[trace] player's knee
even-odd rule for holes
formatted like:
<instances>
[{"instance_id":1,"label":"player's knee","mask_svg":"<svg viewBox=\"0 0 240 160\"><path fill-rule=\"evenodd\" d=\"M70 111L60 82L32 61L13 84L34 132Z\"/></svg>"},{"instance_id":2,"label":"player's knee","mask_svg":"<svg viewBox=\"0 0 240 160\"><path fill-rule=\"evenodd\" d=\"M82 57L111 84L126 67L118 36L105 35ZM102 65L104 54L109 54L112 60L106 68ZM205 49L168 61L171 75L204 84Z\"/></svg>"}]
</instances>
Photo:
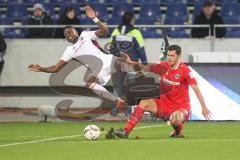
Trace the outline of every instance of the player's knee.
<instances>
[{"instance_id":1,"label":"player's knee","mask_svg":"<svg viewBox=\"0 0 240 160\"><path fill-rule=\"evenodd\" d=\"M185 118L183 117L185 117L183 112L179 111L174 111L176 112L173 112L169 118L170 121L172 125L177 126L183 122L184 122Z\"/></svg>"},{"instance_id":2,"label":"player's knee","mask_svg":"<svg viewBox=\"0 0 240 160\"><path fill-rule=\"evenodd\" d=\"M87 88L90 88L92 84L93 83L87 82L86 85Z\"/></svg>"},{"instance_id":3,"label":"player's knee","mask_svg":"<svg viewBox=\"0 0 240 160\"><path fill-rule=\"evenodd\" d=\"M139 104L140 108L142 108L144 110L148 111L150 106L152 105L150 105L152 102L152 100L148 99L146 100L141 100Z\"/></svg>"},{"instance_id":4,"label":"player's knee","mask_svg":"<svg viewBox=\"0 0 240 160\"><path fill-rule=\"evenodd\" d=\"M86 82L86 87L91 89L92 87L93 89L94 84L97 84L95 83L99 84L99 82L98 78L94 77L90 77Z\"/></svg>"}]
</instances>

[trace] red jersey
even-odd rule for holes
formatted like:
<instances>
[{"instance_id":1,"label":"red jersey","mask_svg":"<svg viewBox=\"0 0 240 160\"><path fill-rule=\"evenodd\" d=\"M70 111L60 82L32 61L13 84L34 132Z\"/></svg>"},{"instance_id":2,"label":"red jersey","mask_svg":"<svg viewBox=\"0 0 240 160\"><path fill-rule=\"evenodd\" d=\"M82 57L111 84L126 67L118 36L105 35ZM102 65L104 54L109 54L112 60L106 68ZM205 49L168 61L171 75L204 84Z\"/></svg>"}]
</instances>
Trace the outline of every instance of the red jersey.
<instances>
[{"instance_id":1,"label":"red jersey","mask_svg":"<svg viewBox=\"0 0 240 160\"><path fill-rule=\"evenodd\" d=\"M184 63L180 63L176 70L172 70L167 62L163 62L159 64L150 65L150 71L157 74L161 76L160 81L161 81L160 86L160 98L166 105L170 107L171 110L182 108L190 109L189 89L189 85L196 84L197 84L196 80L193 76L192 72L190 70ZM163 90L168 90L166 91Z\"/></svg>"}]
</instances>

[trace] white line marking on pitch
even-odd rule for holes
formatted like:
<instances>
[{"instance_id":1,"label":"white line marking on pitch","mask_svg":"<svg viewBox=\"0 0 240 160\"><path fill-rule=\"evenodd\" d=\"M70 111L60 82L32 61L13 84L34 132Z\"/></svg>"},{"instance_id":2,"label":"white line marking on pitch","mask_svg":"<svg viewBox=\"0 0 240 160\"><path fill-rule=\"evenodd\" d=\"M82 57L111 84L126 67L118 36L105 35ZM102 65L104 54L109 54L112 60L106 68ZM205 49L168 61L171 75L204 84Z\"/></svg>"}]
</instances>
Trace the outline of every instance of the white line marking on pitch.
<instances>
[{"instance_id":1,"label":"white line marking on pitch","mask_svg":"<svg viewBox=\"0 0 240 160\"><path fill-rule=\"evenodd\" d=\"M63 139L71 138L80 137L84 135L82 134L78 135L76 135L66 136L61 137L49 138L45 139L37 140L22 142L12 143L8 144L4 144L0 145L0 147L17 146L15 145L29 144L43 142L56 140ZM160 127L164 125L149 125L151 126L136 127L135 130L140 129L151 128L156 127ZM105 132L101 132L101 134L106 133L106 130Z\"/></svg>"},{"instance_id":2,"label":"white line marking on pitch","mask_svg":"<svg viewBox=\"0 0 240 160\"><path fill-rule=\"evenodd\" d=\"M239 140L234 139L236 140L219 139L205 139L207 140L201 139L190 139L192 140L186 139L179 139L173 140L172 138L166 139L152 139L150 140L146 139L142 139L140 137L140 140L142 140L141 143L163 143L165 142L170 143L168 142L175 143L188 143L205 142L235 142L239 143L240 142L240 138ZM134 139L127 140L123 139L115 141L116 140L100 141L93 141L93 143L124 143L139 143L139 140L132 138ZM89 141L82 141L74 142L70 141L72 142L62 142L60 143L70 144L85 143L89 143ZM179 141L176 141L177 140Z\"/></svg>"}]
</instances>

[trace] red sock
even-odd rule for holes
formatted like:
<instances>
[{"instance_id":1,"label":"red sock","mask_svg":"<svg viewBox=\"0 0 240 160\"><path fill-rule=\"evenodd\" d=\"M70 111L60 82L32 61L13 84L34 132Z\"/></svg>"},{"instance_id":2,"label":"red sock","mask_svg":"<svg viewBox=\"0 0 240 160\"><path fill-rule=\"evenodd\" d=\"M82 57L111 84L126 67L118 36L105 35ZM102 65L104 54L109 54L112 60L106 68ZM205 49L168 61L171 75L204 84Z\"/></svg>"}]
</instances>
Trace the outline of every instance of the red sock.
<instances>
[{"instance_id":1,"label":"red sock","mask_svg":"<svg viewBox=\"0 0 240 160\"><path fill-rule=\"evenodd\" d=\"M130 133L135 126L141 119L144 113L143 109L138 105L134 110L135 111L131 114L130 118L124 128L125 133L128 134Z\"/></svg>"}]
</instances>

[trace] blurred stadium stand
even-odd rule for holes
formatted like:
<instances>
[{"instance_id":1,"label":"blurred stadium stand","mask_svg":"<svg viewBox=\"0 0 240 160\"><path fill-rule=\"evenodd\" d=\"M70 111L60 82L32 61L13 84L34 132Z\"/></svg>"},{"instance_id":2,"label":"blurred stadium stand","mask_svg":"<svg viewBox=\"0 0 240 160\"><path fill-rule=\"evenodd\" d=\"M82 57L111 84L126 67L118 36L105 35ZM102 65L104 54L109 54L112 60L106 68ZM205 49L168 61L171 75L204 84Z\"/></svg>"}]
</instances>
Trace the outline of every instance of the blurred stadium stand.
<instances>
[{"instance_id":1,"label":"blurred stadium stand","mask_svg":"<svg viewBox=\"0 0 240 160\"><path fill-rule=\"evenodd\" d=\"M240 37L240 28L232 27L227 27L226 29L226 33L225 37L228 38L235 38ZM235 17L226 17L223 19L225 24L239 24L239 19Z\"/></svg>"},{"instance_id":2,"label":"blurred stadium stand","mask_svg":"<svg viewBox=\"0 0 240 160\"><path fill-rule=\"evenodd\" d=\"M186 33L185 28L180 28L173 27L165 29L164 28L164 32L168 35L170 36L168 37L177 38L189 38L189 35ZM178 25L182 25L184 24L184 20L183 19L178 17L173 17L175 18L165 18L164 24L169 24L169 25L173 24Z\"/></svg>"},{"instance_id":3,"label":"blurred stadium stand","mask_svg":"<svg viewBox=\"0 0 240 160\"><path fill-rule=\"evenodd\" d=\"M160 20L161 18L161 16L160 5L156 3L143 3L141 6L140 15L138 16L142 17L155 18L155 20Z\"/></svg>"},{"instance_id":4,"label":"blurred stadium stand","mask_svg":"<svg viewBox=\"0 0 240 160\"><path fill-rule=\"evenodd\" d=\"M112 17L120 17L127 11L133 11L133 5L128 3L116 3L118 4L114 4L113 7Z\"/></svg>"},{"instance_id":5,"label":"blurred stadium stand","mask_svg":"<svg viewBox=\"0 0 240 160\"><path fill-rule=\"evenodd\" d=\"M168 24L192 24L194 18L201 12L202 4L207 0L147 0L149 1L141 0L125 0L121 1L117 0L70 0L68 1L62 0L0 0L0 25L10 25L16 22L23 24L25 19L31 15L32 7L36 3L42 3L48 15L51 15L55 23L56 23L60 15L63 11L65 7L69 6L76 7L77 15L80 19L80 23L89 25L94 24L85 16L83 6L89 3L95 10L98 17L109 25L117 25L121 23L121 15L126 11L133 11L136 16L136 24L141 25ZM225 24L240 24L237 22L240 18L240 7L239 0L213 0L217 6L217 10L223 17ZM150 38L159 37L166 29L147 28L145 27L141 29L145 38ZM171 28L166 31L172 36L182 38L190 37L190 32L186 29L181 29ZM14 38L23 37L24 31L18 32L13 32L9 29L5 29L4 32L5 37L10 38L10 37ZM226 37L237 38L235 37L240 37L238 29L229 27L227 31Z\"/></svg>"}]
</instances>

